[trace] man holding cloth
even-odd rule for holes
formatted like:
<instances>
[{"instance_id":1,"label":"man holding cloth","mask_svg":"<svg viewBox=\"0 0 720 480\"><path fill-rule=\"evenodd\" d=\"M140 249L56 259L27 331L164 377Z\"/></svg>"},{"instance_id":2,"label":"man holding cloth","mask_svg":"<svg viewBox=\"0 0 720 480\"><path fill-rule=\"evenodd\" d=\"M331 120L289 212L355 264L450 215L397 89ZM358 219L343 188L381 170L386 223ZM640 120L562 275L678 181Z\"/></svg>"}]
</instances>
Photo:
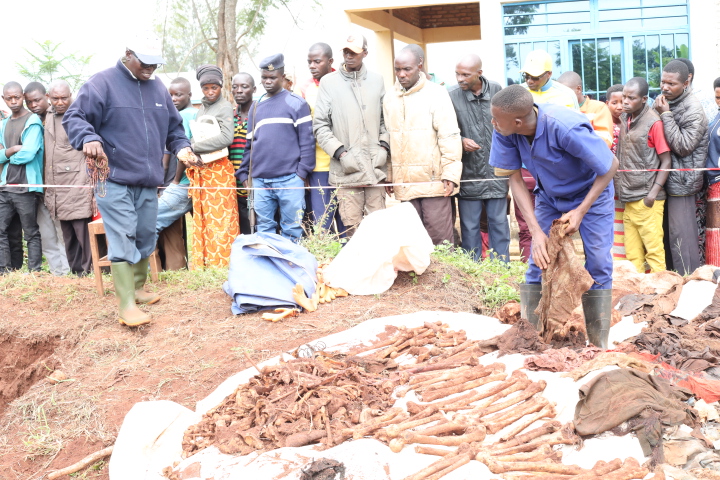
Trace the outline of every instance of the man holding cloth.
<instances>
[{"instance_id":1,"label":"man holding cloth","mask_svg":"<svg viewBox=\"0 0 720 480\"><path fill-rule=\"evenodd\" d=\"M567 222L566 232L569 236L579 230L583 241L586 257L585 267L595 282L582 299L589 341L600 348L607 348L612 296L612 254L614 207L612 180L618 166L618 161L600 137L596 135L586 117L563 106L548 104L535 105L530 93L523 86L511 85L494 96L491 108L495 130L489 162L499 175L509 176L510 188L528 224L532 237L532 252L526 277L526 284L521 285L521 311L531 323L537 324L538 317L533 315L541 296L541 269L546 269L550 261L547 249L548 235L552 222L557 219ZM521 173L523 163L537 182L536 200L534 209Z\"/></svg>"},{"instance_id":2,"label":"man holding cloth","mask_svg":"<svg viewBox=\"0 0 720 480\"><path fill-rule=\"evenodd\" d=\"M193 156L183 126L183 121L163 83L153 76L159 64L163 64L159 39L146 33L137 37L128 43L124 54L113 67L95 74L81 87L75 101L66 112L62 123L72 146L97 162L107 159L109 171L105 187L105 195L96 195L96 202L104 221L115 292L118 298L120 322L130 327L150 323L150 316L137 307L136 303L156 303L161 297L143 290L147 275L148 259L155 249L155 235L158 206L157 187L162 184L164 176L162 161L165 147L184 161Z\"/></svg>"}]
</instances>

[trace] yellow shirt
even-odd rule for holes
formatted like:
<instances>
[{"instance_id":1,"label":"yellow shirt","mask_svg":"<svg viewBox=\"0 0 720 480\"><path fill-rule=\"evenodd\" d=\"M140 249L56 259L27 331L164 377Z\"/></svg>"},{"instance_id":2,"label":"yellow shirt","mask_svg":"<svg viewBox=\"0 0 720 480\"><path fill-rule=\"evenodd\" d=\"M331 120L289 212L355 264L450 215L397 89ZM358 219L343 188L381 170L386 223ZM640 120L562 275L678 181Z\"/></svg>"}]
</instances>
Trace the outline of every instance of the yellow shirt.
<instances>
[{"instance_id":1,"label":"yellow shirt","mask_svg":"<svg viewBox=\"0 0 720 480\"><path fill-rule=\"evenodd\" d=\"M576 94L571 89L553 80L549 80L539 91L530 90L525 82L522 85L529 90L533 97L534 103L539 104L548 104L546 103L561 105L568 107L575 110L579 110Z\"/></svg>"},{"instance_id":2,"label":"yellow shirt","mask_svg":"<svg viewBox=\"0 0 720 480\"><path fill-rule=\"evenodd\" d=\"M596 134L602 138L610 148L613 142L613 123L612 116L606 104L596 100L591 99L586 96L584 102L580 107L580 111L587 116Z\"/></svg>"},{"instance_id":3,"label":"yellow shirt","mask_svg":"<svg viewBox=\"0 0 720 480\"><path fill-rule=\"evenodd\" d=\"M302 95L308 103L310 107L312 116L314 114L314 110L317 98L319 87L313 80L307 83L306 87L301 90ZM316 168L312 171L319 172L328 172L330 167L330 156L321 148L316 141Z\"/></svg>"}]
</instances>

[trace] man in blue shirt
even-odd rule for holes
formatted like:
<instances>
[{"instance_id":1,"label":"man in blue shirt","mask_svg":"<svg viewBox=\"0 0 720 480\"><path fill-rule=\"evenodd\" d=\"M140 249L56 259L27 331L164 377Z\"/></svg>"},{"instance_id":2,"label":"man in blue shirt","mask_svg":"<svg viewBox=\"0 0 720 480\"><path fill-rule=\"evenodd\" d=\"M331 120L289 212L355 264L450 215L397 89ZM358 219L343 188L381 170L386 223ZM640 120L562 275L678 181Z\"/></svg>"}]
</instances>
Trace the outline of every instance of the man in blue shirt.
<instances>
[{"instance_id":1,"label":"man in blue shirt","mask_svg":"<svg viewBox=\"0 0 720 480\"><path fill-rule=\"evenodd\" d=\"M526 284L521 287L521 300L524 317L537 323L537 316L532 315L540 299L541 285L541 270L548 267L547 235L553 221L559 218L567 223L566 232L570 235L579 231L583 241L586 258L585 266L595 282L590 292L582 297L589 340L598 347L606 348L609 329L612 280L612 255L614 203L612 179L619 163L600 137L596 135L586 117L565 107L548 104L535 105L531 94L522 86L514 85L506 88L494 96L491 104L492 122L495 128L489 162L496 170L496 174L510 177L510 188L528 224L532 237L532 252L526 277ZM537 181L535 211L520 172L523 163Z\"/></svg>"}]
</instances>

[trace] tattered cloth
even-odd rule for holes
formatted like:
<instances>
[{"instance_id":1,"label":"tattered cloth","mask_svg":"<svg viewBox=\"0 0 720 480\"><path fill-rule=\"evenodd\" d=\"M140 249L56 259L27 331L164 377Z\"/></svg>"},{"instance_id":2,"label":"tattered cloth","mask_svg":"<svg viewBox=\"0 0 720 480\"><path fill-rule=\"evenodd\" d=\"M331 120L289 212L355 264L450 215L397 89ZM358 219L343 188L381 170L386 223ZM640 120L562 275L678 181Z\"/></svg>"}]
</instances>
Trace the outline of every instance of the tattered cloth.
<instances>
[{"instance_id":1,"label":"tattered cloth","mask_svg":"<svg viewBox=\"0 0 720 480\"><path fill-rule=\"evenodd\" d=\"M662 443L663 427L684 424L694 428L697 422L697 412L683 402L691 396L689 391L673 387L666 380L632 369L623 368L602 373L580 388L580 400L576 407L574 422L577 433L581 435L596 435L612 429L631 419L639 418L632 422L638 438L646 456L653 454L653 460L662 463Z\"/></svg>"},{"instance_id":2,"label":"tattered cloth","mask_svg":"<svg viewBox=\"0 0 720 480\"><path fill-rule=\"evenodd\" d=\"M564 233L567 223L554 220L551 228L547 248L550 261L547 269L542 272L542 298L535 312L539 315L539 330L544 343L550 343L554 338L561 340L568 336L570 329L569 320L573 311L581 304L581 298L583 293L590 289L594 282L575 252L572 239Z\"/></svg>"}]
</instances>

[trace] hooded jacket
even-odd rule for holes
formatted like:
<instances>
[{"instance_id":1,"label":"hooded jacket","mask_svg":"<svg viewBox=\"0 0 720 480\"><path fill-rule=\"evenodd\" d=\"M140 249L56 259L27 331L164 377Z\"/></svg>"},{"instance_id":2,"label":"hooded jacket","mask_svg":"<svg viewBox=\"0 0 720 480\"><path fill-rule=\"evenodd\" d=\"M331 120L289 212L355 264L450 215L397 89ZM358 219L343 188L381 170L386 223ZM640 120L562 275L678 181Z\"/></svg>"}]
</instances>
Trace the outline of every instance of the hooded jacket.
<instances>
[{"instance_id":1,"label":"hooded jacket","mask_svg":"<svg viewBox=\"0 0 720 480\"><path fill-rule=\"evenodd\" d=\"M70 145L67 134L61 123L64 115L59 115L50 110L46 118L45 135L45 156L46 162L44 167L46 183L52 185L90 186L90 181L86 167L85 155L80 151L76 150ZM93 190L89 188L47 188L44 197L44 203L53 217L63 221L92 218L92 208Z\"/></svg>"},{"instance_id":2,"label":"hooded jacket","mask_svg":"<svg viewBox=\"0 0 720 480\"><path fill-rule=\"evenodd\" d=\"M460 88L456 88L449 93L457 116L461 138L468 138L474 140L481 148L472 152L463 151L462 158L462 180L489 179L500 178L495 175L494 168L489 163L493 129L491 121L490 103L493 95L500 91L502 87L498 83L489 81L481 76L483 88L478 98L469 90L465 91ZM506 178L498 181L465 182L460 185L460 198L471 200L502 198L507 196L509 184Z\"/></svg>"},{"instance_id":3,"label":"hooded jacket","mask_svg":"<svg viewBox=\"0 0 720 480\"><path fill-rule=\"evenodd\" d=\"M663 123L666 140L671 149L672 169L703 168L706 160L708 141L707 137L708 121L700 101L693 94L689 87L685 92L676 99L668 102L671 114L660 114ZM683 196L694 195L702 189L704 172L700 171L671 171L665 186L666 193L675 196Z\"/></svg>"},{"instance_id":4,"label":"hooded jacket","mask_svg":"<svg viewBox=\"0 0 720 480\"><path fill-rule=\"evenodd\" d=\"M76 99L64 115L63 124L71 144L76 150L82 150L85 143L96 141L101 142L109 163L110 171L108 179L115 183L134 186L155 187L163 183L164 171L161 161L166 148L175 155L182 149L191 145L185 134L182 120L166 88L158 78L142 81L135 78L119 59L116 66L93 75L80 89Z\"/></svg>"},{"instance_id":5,"label":"hooded jacket","mask_svg":"<svg viewBox=\"0 0 720 480\"><path fill-rule=\"evenodd\" d=\"M368 71L364 63L357 72L347 72L344 65L339 70L326 75L321 80L314 111L313 130L319 145L330 157L329 183L334 186L376 185L387 177L387 152L380 142L389 143L389 136L386 130L383 117L382 104L385 93L383 78L378 74ZM338 158L343 151L348 152L340 159Z\"/></svg>"},{"instance_id":6,"label":"hooded jacket","mask_svg":"<svg viewBox=\"0 0 720 480\"><path fill-rule=\"evenodd\" d=\"M395 198L401 201L408 201L416 198L444 196L444 187L440 180L449 180L459 186L462 173L462 144L456 116L450 96L445 88L428 81L425 75L421 73L419 81L407 91L397 81L392 93L386 96L383 107L385 123L389 133L392 158L388 179L394 183L435 182L423 184L394 187ZM453 194L457 193L460 188L455 188Z\"/></svg>"},{"instance_id":7,"label":"hooded jacket","mask_svg":"<svg viewBox=\"0 0 720 480\"><path fill-rule=\"evenodd\" d=\"M0 168L2 168L2 173L0 177L0 186L7 184L7 178L8 168L3 168L5 164L20 165L24 165L28 184L42 184L44 142L43 141L43 127L39 116L33 113L28 116L21 134L21 140L22 148L17 152L8 158L5 154L5 149L0 150ZM0 121L0 139L4 144L5 129L10 116ZM43 187L28 187L28 192L43 192Z\"/></svg>"}]
</instances>

